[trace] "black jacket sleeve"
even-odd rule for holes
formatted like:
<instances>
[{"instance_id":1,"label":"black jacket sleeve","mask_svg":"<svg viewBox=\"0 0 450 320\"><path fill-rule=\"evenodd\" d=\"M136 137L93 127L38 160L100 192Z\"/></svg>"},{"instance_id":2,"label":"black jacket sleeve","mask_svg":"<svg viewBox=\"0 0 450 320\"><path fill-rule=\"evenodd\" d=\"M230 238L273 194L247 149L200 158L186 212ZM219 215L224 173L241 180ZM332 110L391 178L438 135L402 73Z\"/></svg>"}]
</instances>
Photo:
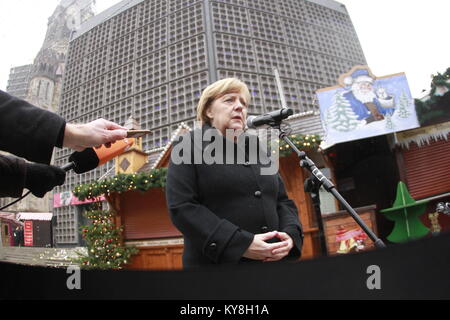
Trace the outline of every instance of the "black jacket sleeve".
<instances>
[{"instance_id":1,"label":"black jacket sleeve","mask_svg":"<svg viewBox=\"0 0 450 320\"><path fill-rule=\"evenodd\" d=\"M59 116L53 113L34 106L25 101L14 97L0 90L0 150L4 150L34 162L49 164L52 156L53 148L61 144L61 136L65 127L65 120Z\"/></svg>"},{"instance_id":2,"label":"black jacket sleeve","mask_svg":"<svg viewBox=\"0 0 450 320\"><path fill-rule=\"evenodd\" d=\"M0 155L0 197L12 197L17 198L21 196L25 185L26 171L26 165L24 160L15 157Z\"/></svg>"},{"instance_id":3,"label":"black jacket sleeve","mask_svg":"<svg viewBox=\"0 0 450 320\"><path fill-rule=\"evenodd\" d=\"M205 206L201 204L199 200L200 196L197 186L196 170L194 164L175 164L170 160L167 178L166 191L166 197L171 218L174 224L185 236L202 250L202 254L215 263L237 263L252 242L254 237L252 233L243 230L229 221L219 217Z\"/></svg>"},{"instance_id":4,"label":"black jacket sleeve","mask_svg":"<svg viewBox=\"0 0 450 320\"><path fill-rule=\"evenodd\" d=\"M277 211L279 216L280 222L280 231L288 234L292 238L294 246L287 257L297 259L301 257L301 251L303 243L303 237L304 237L301 225L299 221L298 215L298 211L294 202L288 198L285 188L284 184L279 174L278 175L278 180L279 188L277 206Z\"/></svg>"}]
</instances>

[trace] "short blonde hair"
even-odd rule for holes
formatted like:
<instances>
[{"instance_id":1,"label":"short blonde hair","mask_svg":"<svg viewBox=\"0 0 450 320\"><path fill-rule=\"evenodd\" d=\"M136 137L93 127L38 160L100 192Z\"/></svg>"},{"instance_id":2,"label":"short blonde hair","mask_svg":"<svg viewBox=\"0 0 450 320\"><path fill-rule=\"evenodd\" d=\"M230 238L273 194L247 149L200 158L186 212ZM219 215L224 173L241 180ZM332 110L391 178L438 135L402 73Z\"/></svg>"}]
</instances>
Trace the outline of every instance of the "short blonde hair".
<instances>
[{"instance_id":1,"label":"short blonde hair","mask_svg":"<svg viewBox=\"0 0 450 320\"><path fill-rule=\"evenodd\" d=\"M207 117L206 112L213 102L217 99L229 93L242 93L245 97L247 105L250 103L251 97L249 90L246 84L240 80L236 78L227 78L215 82L207 87L203 92L200 98L197 108L197 120L202 122L210 124L210 119Z\"/></svg>"}]
</instances>

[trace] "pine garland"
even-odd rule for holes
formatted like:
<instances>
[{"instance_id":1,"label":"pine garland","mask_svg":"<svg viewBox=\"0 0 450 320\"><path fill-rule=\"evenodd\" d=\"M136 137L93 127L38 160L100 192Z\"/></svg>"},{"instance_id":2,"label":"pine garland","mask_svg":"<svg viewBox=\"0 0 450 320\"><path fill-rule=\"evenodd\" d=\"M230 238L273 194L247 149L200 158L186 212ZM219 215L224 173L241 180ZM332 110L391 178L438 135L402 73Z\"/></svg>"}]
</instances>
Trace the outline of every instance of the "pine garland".
<instances>
[{"instance_id":1,"label":"pine garland","mask_svg":"<svg viewBox=\"0 0 450 320\"><path fill-rule=\"evenodd\" d=\"M449 90L450 88L450 68L448 68L444 74L438 73L437 75L433 75L433 79L431 85L431 89L430 94L431 96L435 96L436 90L438 86L443 86L448 88Z\"/></svg>"},{"instance_id":2,"label":"pine garland","mask_svg":"<svg viewBox=\"0 0 450 320\"><path fill-rule=\"evenodd\" d=\"M443 97L442 95L437 94L436 90L440 87L446 88L450 90L450 68L448 68L444 74L439 73L436 75L432 75L431 89L430 91L429 98L426 100L415 99L416 112L421 125L425 124L432 119L440 117L444 115L445 111L440 108L433 108L433 105L438 105ZM444 95L449 95L450 93L448 92Z\"/></svg>"},{"instance_id":3,"label":"pine garland","mask_svg":"<svg viewBox=\"0 0 450 320\"><path fill-rule=\"evenodd\" d=\"M164 187L166 182L167 168L161 168L159 169L155 169L149 172L145 172L134 174L120 174L110 179L77 186L73 191L73 194L82 201L89 199L94 199L104 195L109 195L112 193L118 193L136 190L144 192L152 188Z\"/></svg>"},{"instance_id":4,"label":"pine garland","mask_svg":"<svg viewBox=\"0 0 450 320\"><path fill-rule=\"evenodd\" d=\"M321 142L321 139L319 135L309 135L295 134L289 136L290 139L298 149L303 150L317 150ZM289 145L284 141L275 140L273 148L278 146L279 152L280 157L285 157L290 155L293 151Z\"/></svg>"},{"instance_id":5,"label":"pine garland","mask_svg":"<svg viewBox=\"0 0 450 320\"><path fill-rule=\"evenodd\" d=\"M121 269L130 262L131 256L137 254L139 250L134 247L126 247L121 244L121 236L123 231L123 227L117 228L113 223L114 213L100 209L101 204L97 203L93 210L87 211L85 215L92 223L91 225L81 226L81 230L83 237L86 241L88 250L88 256L82 256L74 261L83 268L88 269L100 269L104 270L109 269Z\"/></svg>"}]
</instances>

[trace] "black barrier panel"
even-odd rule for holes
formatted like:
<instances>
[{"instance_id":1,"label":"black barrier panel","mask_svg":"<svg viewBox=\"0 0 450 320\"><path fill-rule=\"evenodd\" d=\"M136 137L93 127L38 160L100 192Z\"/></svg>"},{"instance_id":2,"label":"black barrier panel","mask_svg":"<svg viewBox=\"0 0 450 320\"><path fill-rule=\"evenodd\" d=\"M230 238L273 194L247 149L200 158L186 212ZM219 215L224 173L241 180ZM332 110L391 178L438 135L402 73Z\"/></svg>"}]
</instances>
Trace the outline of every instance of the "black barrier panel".
<instances>
[{"instance_id":1,"label":"black barrier panel","mask_svg":"<svg viewBox=\"0 0 450 320\"><path fill-rule=\"evenodd\" d=\"M393 245L369 252L286 264L263 264L244 266L202 268L197 270L173 271L91 271L81 270L77 284L74 277L75 272L67 273L67 269L59 269L23 266L3 263L0 267L2 278L0 289L0 299L139 299L162 300L248 300L254 301L312 299L450 299L450 233L440 236L412 242L407 244ZM68 282L71 287L79 285L80 289L68 289Z\"/></svg>"}]
</instances>

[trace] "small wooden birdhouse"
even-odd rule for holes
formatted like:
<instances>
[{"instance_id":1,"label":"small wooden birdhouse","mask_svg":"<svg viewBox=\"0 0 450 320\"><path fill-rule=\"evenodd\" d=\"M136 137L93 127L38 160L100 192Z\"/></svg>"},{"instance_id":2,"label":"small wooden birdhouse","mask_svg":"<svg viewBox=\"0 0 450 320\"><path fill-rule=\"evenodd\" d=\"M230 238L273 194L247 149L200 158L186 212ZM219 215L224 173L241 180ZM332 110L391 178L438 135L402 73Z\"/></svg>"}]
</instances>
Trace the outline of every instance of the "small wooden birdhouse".
<instances>
[{"instance_id":1,"label":"small wooden birdhouse","mask_svg":"<svg viewBox=\"0 0 450 320\"><path fill-rule=\"evenodd\" d=\"M134 138L134 142L127 151L120 155L116 158L115 169L115 174L124 173L128 174L137 172L141 168L148 162L148 154L142 150L142 137ZM123 126L130 130L141 130L141 127L137 120L132 117L130 117Z\"/></svg>"}]
</instances>

